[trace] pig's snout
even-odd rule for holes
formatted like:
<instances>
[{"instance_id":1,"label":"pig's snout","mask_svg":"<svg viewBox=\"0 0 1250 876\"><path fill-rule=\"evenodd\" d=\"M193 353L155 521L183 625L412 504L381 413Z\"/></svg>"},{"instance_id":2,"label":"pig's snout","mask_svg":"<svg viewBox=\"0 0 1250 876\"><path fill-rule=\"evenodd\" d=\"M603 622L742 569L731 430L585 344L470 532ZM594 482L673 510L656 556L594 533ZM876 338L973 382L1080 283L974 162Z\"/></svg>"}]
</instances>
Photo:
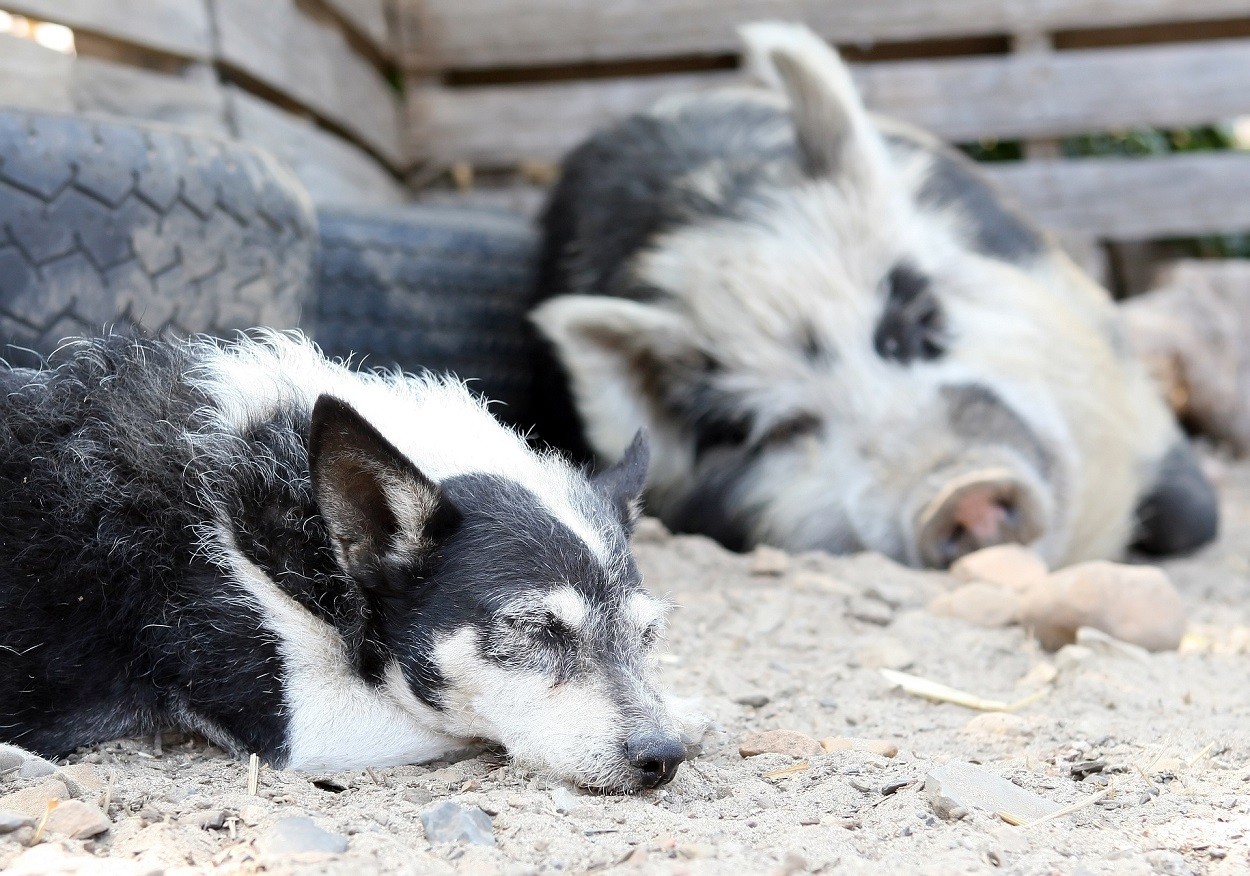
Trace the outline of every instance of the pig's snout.
<instances>
[{"instance_id":1,"label":"pig's snout","mask_svg":"<svg viewBox=\"0 0 1250 876\"><path fill-rule=\"evenodd\" d=\"M1030 544L1044 533L1043 513L1029 486L1009 472L993 470L966 474L945 484L935 497L924 506L917 519L917 538L921 560L928 567L945 568L962 556L982 548L1005 543Z\"/></svg>"}]
</instances>

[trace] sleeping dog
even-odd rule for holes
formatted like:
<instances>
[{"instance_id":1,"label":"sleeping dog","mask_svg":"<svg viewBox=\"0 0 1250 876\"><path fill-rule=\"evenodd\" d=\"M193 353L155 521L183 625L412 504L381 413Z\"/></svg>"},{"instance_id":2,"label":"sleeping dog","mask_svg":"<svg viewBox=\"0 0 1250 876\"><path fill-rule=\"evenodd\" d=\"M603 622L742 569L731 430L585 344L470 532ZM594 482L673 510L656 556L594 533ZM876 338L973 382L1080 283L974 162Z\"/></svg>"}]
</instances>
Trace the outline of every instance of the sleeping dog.
<instances>
[{"instance_id":1,"label":"sleeping dog","mask_svg":"<svg viewBox=\"0 0 1250 876\"><path fill-rule=\"evenodd\" d=\"M328 361L296 335L264 334L224 346L207 340L168 342L118 337L74 342L46 370L0 370L0 738L51 756L82 745L174 726L197 732L237 755L256 753L276 767L342 769L429 761L478 738L502 743L519 762L593 788L630 792L668 782L683 758L683 748L649 671L648 654L664 622L665 606L645 591L626 542L649 456L641 435L616 466L590 479L554 456L536 454L455 380L357 372Z\"/></svg>"}]
</instances>

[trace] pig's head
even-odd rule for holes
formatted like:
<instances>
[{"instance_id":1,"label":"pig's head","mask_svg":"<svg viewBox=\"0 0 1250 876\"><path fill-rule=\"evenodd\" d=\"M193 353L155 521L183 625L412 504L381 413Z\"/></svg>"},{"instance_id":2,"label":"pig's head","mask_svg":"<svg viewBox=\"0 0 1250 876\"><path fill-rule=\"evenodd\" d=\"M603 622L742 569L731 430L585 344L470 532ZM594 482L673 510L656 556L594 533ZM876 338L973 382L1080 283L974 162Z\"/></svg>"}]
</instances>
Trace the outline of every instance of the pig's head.
<instances>
[{"instance_id":1,"label":"pig's head","mask_svg":"<svg viewBox=\"0 0 1250 876\"><path fill-rule=\"evenodd\" d=\"M919 132L868 116L838 55L804 27L756 24L743 32L754 62L780 85L780 94L737 92L672 100L574 152L547 215L548 234L556 236L557 294L533 315L562 365L589 444L603 459L619 458L638 428L647 427L655 443L648 506L676 530L704 532L737 549L764 542L793 549L876 550L910 564L942 567L978 547L1010 541L1033 545L1053 564L1118 554L1132 543L1157 551L1183 550L1209 540L1215 529L1214 497L1165 407L1123 339L1111 298L993 192L972 164Z\"/></svg>"}]
</instances>

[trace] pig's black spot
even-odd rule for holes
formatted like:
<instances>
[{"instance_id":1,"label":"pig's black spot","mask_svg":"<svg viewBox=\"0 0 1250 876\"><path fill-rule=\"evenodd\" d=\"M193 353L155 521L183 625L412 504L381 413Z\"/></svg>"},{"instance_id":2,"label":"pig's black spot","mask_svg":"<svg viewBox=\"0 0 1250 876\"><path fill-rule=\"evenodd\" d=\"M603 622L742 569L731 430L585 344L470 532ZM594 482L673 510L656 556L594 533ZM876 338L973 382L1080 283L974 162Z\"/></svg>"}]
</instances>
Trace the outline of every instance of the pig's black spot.
<instances>
[{"instance_id":1,"label":"pig's black spot","mask_svg":"<svg viewBox=\"0 0 1250 876\"><path fill-rule=\"evenodd\" d=\"M1004 204L1000 196L969 160L960 155L934 151L929 173L918 194L920 205L941 209L956 206L970 223L972 234L971 244L976 251L984 255L1011 263L1024 263L1040 255L1046 247L1040 233Z\"/></svg>"},{"instance_id":2,"label":"pig's black spot","mask_svg":"<svg viewBox=\"0 0 1250 876\"><path fill-rule=\"evenodd\" d=\"M1170 449L1161 463L1156 482L1149 492L1140 502L1137 511L1138 523L1133 547L1153 555L1166 555L1192 551L1214 539L1218 533L1219 519L1218 498L1213 487L1202 471L1198 459L1187 443L1182 440Z\"/></svg>"},{"instance_id":3,"label":"pig's black spot","mask_svg":"<svg viewBox=\"0 0 1250 876\"><path fill-rule=\"evenodd\" d=\"M909 263L903 262L895 266L885 280L886 298L883 311L874 332L874 349L882 358L902 364L936 359L945 352L945 320L939 303L931 292L929 278Z\"/></svg>"}]
</instances>

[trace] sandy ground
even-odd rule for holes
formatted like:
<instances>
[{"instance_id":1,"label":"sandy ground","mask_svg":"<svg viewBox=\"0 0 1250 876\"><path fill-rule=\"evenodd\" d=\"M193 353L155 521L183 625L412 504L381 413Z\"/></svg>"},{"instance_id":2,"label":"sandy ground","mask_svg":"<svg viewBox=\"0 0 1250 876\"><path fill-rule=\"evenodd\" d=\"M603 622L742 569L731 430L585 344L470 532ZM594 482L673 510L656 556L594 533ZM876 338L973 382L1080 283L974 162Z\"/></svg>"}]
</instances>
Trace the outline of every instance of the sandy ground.
<instances>
[{"instance_id":1,"label":"sandy ground","mask_svg":"<svg viewBox=\"0 0 1250 876\"><path fill-rule=\"evenodd\" d=\"M513 768L489 752L454 763L315 775L261 770L258 795L247 793L247 767L198 741L167 733L159 750L153 740L121 741L71 757L71 794L106 807L111 827L93 840L33 839L31 827L0 835L0 869L122 873L256 872L509 872L797 873L801 872L1250 873L1250 464L1224 468L1225 525L1222 540L1199 556L1166 564L1190 610L1190 632L1180 651L1139 658L1106 647L1046 654L1018 628L984 629L931 615L924 606L952 582L948 575L908 571L878 557L797 556L777 575L751 574L752 557L729 554L703 538L671 537L652 524L643 528L636 548L650 586L677 601L662 669L672 690L695 700L720 728L665 790L634 798L579 795ZM991 812L972 809L960 819L939 816L924 786L927 772L951 760L969 761L1059 804L1087 803L1073 813L1036 826L1013 827ZM779 729L897 744L897 757L852 749L798 759L776 753L743 759L737 746L752 731ZM1005 717L915 698L891 688L877 668L883 663L985 696L1012 702L1044 689L1043 698ZM430 844L419 816L447 799L489 813L496 845ZM344 852L282 852L275 824L291 815L308 816L347 845ZM53 778L0 780L0 810L29 804Z\"/></svg>"}]
</instances>

